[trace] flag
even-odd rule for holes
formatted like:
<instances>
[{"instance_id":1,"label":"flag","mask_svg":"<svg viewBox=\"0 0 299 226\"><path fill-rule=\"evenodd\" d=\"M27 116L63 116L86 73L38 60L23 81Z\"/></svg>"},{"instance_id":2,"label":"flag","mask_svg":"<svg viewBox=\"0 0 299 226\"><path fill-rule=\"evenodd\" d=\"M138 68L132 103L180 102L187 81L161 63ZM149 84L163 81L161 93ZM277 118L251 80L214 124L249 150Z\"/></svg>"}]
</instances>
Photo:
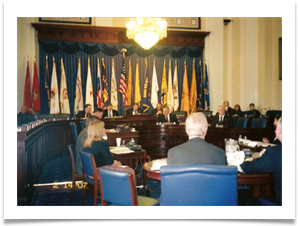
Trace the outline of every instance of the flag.
<instances>
[{"instance_id":1,"label":"flag","mask_svg":"<svg viewBox=\"0 0 299 226\"><path fill-rule=\"evenodd\" d=\"M90 104L91 106L91 111L95 110L94 109L94 106L93 91L91 71L90 64L90 60L88 57L88 63L87 74L86 91L86 95L85 104Z\"/></svg>"},{"instance_id":2,"label":"flag","mask_svg":"<svg viewBox=\"0 0 299 226\"><path fill-rule=\"evenodd\" d=\"M139 72L139 67L138 60L137 58L136 67L136 71L135 84L135 88L134 103L138 103L138 105L141 101L140 87Z\"/></svg>"},{"instance_id":3,"label":"flag","mask_svg":"<svg viewBox=\"0 0 299 226\"><path fill-rule=\"evenodd\" d=\"M127 94L128 104L126 105L131 106L132 104L131 105L132 94L131 96L132 92L132 73L131 62L129 59L129 75L128 79Z\"/></svg>"},{"instance_id":4,"label":"flag","mask_svg":"<svg viewBox=\"0 0 299 226\"><path fill-rule=\"evenodd\" d=\"M167 104L170 110L170 112L172 112L174 108L174 100L173 96L172 81L171 66L171 59L169 62L169 66L168 81L168 85L167 100Z\"/></svg>"},{"instance_id":5,"label":"flag","mask_svg":"<svg viewBox=\"0 0 299 226\"><path fill-rule=\"evenodd\" d=\"M205 101L206 109L208 110L210 109L210 105L209 92L208 76L207 68L207 64L205 62L205 80L204 87Z\"/></svg>"},{"instance_id":6,"label":"flag","mask_svg":"<svg viewBox=\"0 0 299 226\"><path fill-rule=\"evenodd\" d=\"M167 88L166 73L166 64L164 59L164 61L163 72L161 86L161 103L163 107L166 106L167 106Z\"/></svg>"},{"instance_id":7,"label":"flag","mask_svg":"<svg viewBox=\"0 0 299 226\"><path fill-rule=\"evenodd\" d=\"M58 114L60 113L59 102L59 96L58 87L57 78L56 65L54 57L53 58L53 66L51 82L51 92L50 109L50 114Z\"/></svg>"},{"instance_id":8,"label":"flag","mask_svg":"<svg viewBox=\"0 0 299 226\"><path fill-rule=\"evenodd\" d=\"M23 105L28 107L27 108L28 110L32 107L31 96L31 91L30 78L29 61L29 56L27 59L26 80L25 78L24 94Z\"/></svg>"},{"instance_id":9,"label":"flag","mask_svg":"<svg viewBox=\"0 0 299 226\"><path fill-rule=\"evenodd\" d=\"M82 90L81 73L81 64L80 59L79 57L78 65L78 69L76 83L75 99L74 108L74 115L76 115L79 111L83 111L83 95Z\"/></svg>"},{"instance_id":10,"label":"flag","mask_svg":"<svg viewBox=\"0 0 299 226\"><path fill-rule=\"evenodd\" d=\"M97 73L98 71L97 76L97 106L101 108L102 105L101 101L102 103L102 97L101 82L101 70L99 61L99 57L97 60Z\"/></svg>"},{"instance_id":11,"label":"flag","mask_svg":"<svg viewBox=\"0 0 299 226\"><path fill-rule=\"evenodd\" d=\"M45 88L47 93L48 101L48 106L50 109L50 103L51 97L49 87L50 80L49 79L49 74L48 61L48 57L46 54L46 59L45 74Z\"/></svg>"},{"instance_id":12,"label":"flag","mask_svg":"<svg viewBox=\"0 0 299 226\"><path fill-rule=\"evenodd\" d=\"M120 81L119 92L122 93L123 101L123 106L127 106L128 105L127 92L127 81L126 77L125 62L125 51L123 51L123 65L121 71Z\"/></svg>"},{"instance_id":13,"label":"flag","mask_svg":"<svg viewBox=\"0 0 299 226\"><path fill-rule=\"evenodd\" d=\"M192 74L192 78L190 92L190 96L189 100L190 106L190 113L196 112L197 108L197 92L196 79L195 62L195 57L193 60Z\"/></svg>"},{"instance_id":14,"label":"flag","mask_svg":"<svg viewBox=\"0 0 299 226\"><path fill-rule=\"evenodd\" d=\"M151 88L149 84L149 80L147 72L147 59L145 59L145 81L144 85L143 98L144 103L143 104L144 109L143 112L147 112L149 110L150 106L149 107L150 101L150 94L151 96L150 88Z\"/></svg>"},{"instance_id":15,"label":"flag","mask_svg":"<svg viewBox=\"0 0 299 226\"><path fill-rule=\"evenodd\" d=\"M182 92L181 107L181 111L186 111L188 115L189 113L189 90L187 74L187 68L186 61L185 61L184 65L184 69L183 86Z\"/></svg>"},{"instance_id":16,"label":"flag","mask_svg":"<svg viewBox=\"0 0 299 226\"><path fill-rule=\"evenodd\" d=\"M178 81L177 66L177 60L175 63L174 75L173 84L173 98L174 102L173 107L174 111L177 111L179 106L179 102L178 89Z\"/></svg>"},{"instance_id":17,"label":"flag","mask_svg":"<svg viewBox=\"0 0 299 226\"><path fill-rule=\"evenodd\" d=\"M61 57L61 75L60 92L60 103L61 113L69 114L70 112L69 101L67 88L66 79L65 71L63 63L63 59Z\"/></svg>"},{"instance_id":18,"label":"flag","mask_svg":"<svg viewBox=\"0 0 299 226\"><path fill-rule=\"evenodd\" d=\"M34 112L40 112L41 110L41 103L40 92L38 78L38 74L36 64L36 58L34 58L34 76L33 80L32 95L32 107Z\"/></svg>"},{"instance_id":19,"label":"flag","mask_svg":"<svg viewBox=\"0 0 299 226\"><path fill-rule=\"evenodd\" d=\"M204 96L203 91L203 83L202 68L202 64L200 59L199 63L200 67L200 87L199 102L199 106L201 110L204 110L205 108Z\"/></svg>"},{"instance_id":20,"label":"flag","mask_svg":"<svg viewBox=\"0 0 299 226\"><path fill-rule=\"evenodd\" d=\"M158 102L158 95L159 87L157 77L155 65L155 63L154 61L153 70L152 82L151 93L151 103L154 109L155 107L156 109L156 106Z\"/></svg>"},{"instance_id":21,"label":"flag","mask_svg":"<svg viewBox=\"0 0 299 226\"><path fill-rule=\"evenodd\" d=\"M118 96L116 80L115 76L114 59L112 59L112 67L111 84L111 98L110 98L111 100L112 108L116 110L118 110Z\"/></svg>"},{"instance_id":22,"label":"flag","mask_svg":"<svg viewBox=\"0 0 299 226\"><path fill-rule=\"evenodd\" d=\"M109 103L109 100L108 85L106 73L106 68L104 62L104 58L102 58L102 74L103 72L102 79L102 108L105 107L107 107Z\"/></svg>"}]
</instances>

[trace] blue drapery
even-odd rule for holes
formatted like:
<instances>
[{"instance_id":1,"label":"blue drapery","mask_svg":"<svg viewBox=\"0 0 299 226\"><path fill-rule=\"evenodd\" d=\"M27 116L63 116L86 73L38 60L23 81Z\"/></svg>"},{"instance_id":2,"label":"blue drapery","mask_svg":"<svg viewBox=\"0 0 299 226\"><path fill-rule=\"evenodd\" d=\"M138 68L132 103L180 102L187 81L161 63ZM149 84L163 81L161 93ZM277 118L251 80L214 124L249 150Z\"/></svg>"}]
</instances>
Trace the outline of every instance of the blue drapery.
<instances>
[{"instance_id":1,"label":"blue drapery","mask_svg":"<svg viewBox=\"0 0 299 226\"><path fill-rule=\"evenodd\" d=\"M160 46L154 46L149 50L145 50L138 45L134 44L118 44L96 43L68 42L39 40L40 80L41 103L42 113L48 114L50 109L48 108L47 95L45 87L45 69L46 55L48 55L49 75L51 81L53 65L53 56L55 57L58 85L60 87L61 66L60 59L63 58L66 76L71 115L73 114L76 85L77 72L78 68L78 59L81 58L81 75L84 105L85 103L85 97L87 74L87 65L88 57L90 57L90 62L94 95L94 102L96 105L96 99L97 59L99 58L101 63L102 57L106 65L106 70L109 89L109 99L110 93L112 65L112 59L114 59L115 69L115 73L118 89L120 78L122 65L123 61L121 49L123 48L127 49L126 56L126 71L128 78L129 66L129 61L131 62L132 72L132 104L134 101L134 89L136 69L136 62L139 58L139 70L141 95L143 96L143 90L145 79L145 59L147 59L148 65L149 84L151 87L154 60L155 63L159 87L161 87L164 59L166 62L166 73L168 81L169 60L171 60L171 65L172 79L174 74L175 60L177 60L179 103L181 100L182 87L184 71L184 62L186 59L187 65L187 70L189 87L191 87L193 57L195 60L195 64L197 83L197 93L200 94L200 81L201 83L199 61L203 61L203 47ZM118 91L118 109L121 116L123 111L122 100L122 94ZM156 107L151 105L149 112ZM141 106L146 101L142 98ZM160 99L160 89L158 95Z\"/></svg>"}]
</instances>

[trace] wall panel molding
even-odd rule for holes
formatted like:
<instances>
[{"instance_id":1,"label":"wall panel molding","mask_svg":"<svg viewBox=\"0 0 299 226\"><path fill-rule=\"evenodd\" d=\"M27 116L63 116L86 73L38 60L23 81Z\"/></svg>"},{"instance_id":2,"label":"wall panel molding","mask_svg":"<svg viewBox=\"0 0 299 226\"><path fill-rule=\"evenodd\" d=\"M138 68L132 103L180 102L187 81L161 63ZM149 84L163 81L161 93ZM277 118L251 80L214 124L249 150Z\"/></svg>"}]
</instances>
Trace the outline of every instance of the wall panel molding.
<instances>
[{"instance_id":1,"label":"wall panel molding","mask_svg":"<svg viewBox=\"0 0 299 226\"><path fill-rule=\"evenodd\" d=\"M32 25L38 33L38 40L51 40L62 41L85 42L112 43L116 43L135 44L135 41L131 40L126 37L126 28L112 27L103 27L87 26L65 25L50 24L32 23ZM183 46L205 46L205 37L210 34L210 32L202 31L177 31L167 30L167 38L163 39L158 42L158 45Z\"/></svg>"}]
</instances>

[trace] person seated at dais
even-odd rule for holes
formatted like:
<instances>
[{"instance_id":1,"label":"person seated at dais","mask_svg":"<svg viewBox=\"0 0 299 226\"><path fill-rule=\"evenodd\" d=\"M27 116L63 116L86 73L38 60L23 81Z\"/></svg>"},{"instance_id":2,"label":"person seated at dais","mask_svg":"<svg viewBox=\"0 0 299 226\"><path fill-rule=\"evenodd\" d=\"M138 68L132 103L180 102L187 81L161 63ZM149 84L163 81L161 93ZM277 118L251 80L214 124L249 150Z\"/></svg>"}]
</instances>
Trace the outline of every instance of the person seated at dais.
<instances>
[{"instance_id":1,"label":"person seated at dais","mask_svg":"<svg viewBox=\"0 0 299 226\"><path fill-rule=\"evenodd\" d=\"M76 118L86 118L90 116L91 116L92 112L92 109L90 104L86 104L85 106L85 110L83 111L79 111L75 117Z\"/></svg>"},{"instance_id":2,"label":"person seated at dais","mask_svg":"<svg viewBox=\"0 0 299 226\"><path fill-rule=\"evenodd\" d=\"M233 122L230 116L225 114L225 110L224 105L223 107L222 105L218 107L218 111L216 115L214 117L212 121L211 125L215 127L217 125L221 125L226 126L230 128L234 127L233 126Z\"/></svg>"},{"instance_id":3,"label":"person seated at dais","mask_svg":"<svg viewBox=\"0 0 299 226\"><path fill-rule=\"evenodd\" d=\"M234 109L233 109L229 106L229 102L228 101L224 101L223 104L223 105L225 109L225 114L231 116L234 114Z\"/></svg>"},{"instance_id":4,"label":"person seated at dais","mask_svg":"<svg viewBox=\"0 0 299 226\"><path fill-rule=\"evenodd\" d=\"M152 110L152 113L151 111L150 116L154 117L158 117L159 114L162 114L162 104L161 103L157 103L156 108Z\"/></svg>"},{"instance_id":5,"label":"person seated at dais","mask_svg":"<svg viewBox=\"0 0 299 226\"><path fill-rule=\"evenodd\" d=\"M117 110L112 109L113 107L114 106L110 103L109 103L106 110L104 110L103 114L103 118L111 118L115 116L119 116L119 114Z\"/></svg>"},{"instance_id":6,"label":"person seated at dais","mask_svg":"<svg viewBox=\"0 0 299 226\"><path fill-rule=\"evenodd\" d=\"M25 105L21 107L21 112L17 114L17 126L21 126L23 124L28 124L28 123L36 120L33 115L28 113L28 109Z\"/></svg>"},{"instance_id":7,"label":"person seated at dais","mask_svg":"<svg viewBox=\"0 0 299 226\"><path fill-rule=\"evenodd\" d=\"M138 103L134 103L133 108L131 108L126 111L126 115L137 115L142 113L141 109L139 108L139 104Z\"/></svg>"},{"instance_id":8,"label":"person seated at dais","mask_svg":"<svg viewBox=\"0 0 299 226\"><path fill-rule=\"evenodd\" d=\"M157 122L160 123L170 122L171 123L179 124L178 120L175 114L169 114L169 108L167 107L163 107L163 114L159 114L158 117L158 118Z\"/></svg>"},{"instance_id":9,"label":"person seated at dais","mask_svg":"<svg viewBox=\"0 0 299 226\"><path fill-rule=\"evenodd\" d=\"M249 106L250 109L249 114L250 115L254 117L260 117L260 115L261 115L259 111L255 109L255 107L254 103L251 103Z\"/></svg>"},{"instance_id":10,"label":"person seated at dais","mask_svg":"<svg viewBox=\"0 0 299 226\"><path fill-rule=\"evenodd\" d=\"M234 108L234 112L233 115L235 115L242 116L242 112L241 108L239 104L236 104Z\"/></svg>"}]
</instances>

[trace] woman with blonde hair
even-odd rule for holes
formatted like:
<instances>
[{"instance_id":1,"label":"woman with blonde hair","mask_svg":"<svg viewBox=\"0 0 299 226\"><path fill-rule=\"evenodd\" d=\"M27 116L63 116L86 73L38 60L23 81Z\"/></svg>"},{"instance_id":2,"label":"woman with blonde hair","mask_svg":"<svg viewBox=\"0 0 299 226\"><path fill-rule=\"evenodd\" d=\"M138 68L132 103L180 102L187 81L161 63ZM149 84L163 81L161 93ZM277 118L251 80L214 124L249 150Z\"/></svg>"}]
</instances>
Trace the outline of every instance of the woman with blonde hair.
<instances>
[{"instance_id":1,"label":"woman with blonde hair","mask_svg":"<svg viewBox=\"0 0 299 226\"><path fill-rule=\"evenodd\" d=\"M106 135L105 132L104 123L101 121L94 121L89 124L87 131L87 138L84 144L84 148L83 151L86 152L91 153L93 154L95 159L96 165L98 167L109 165L117 165L115 166L121 165L121 163L113 159L109 149L108 143L101 138Z\"/></svg>"}]
</instances>

